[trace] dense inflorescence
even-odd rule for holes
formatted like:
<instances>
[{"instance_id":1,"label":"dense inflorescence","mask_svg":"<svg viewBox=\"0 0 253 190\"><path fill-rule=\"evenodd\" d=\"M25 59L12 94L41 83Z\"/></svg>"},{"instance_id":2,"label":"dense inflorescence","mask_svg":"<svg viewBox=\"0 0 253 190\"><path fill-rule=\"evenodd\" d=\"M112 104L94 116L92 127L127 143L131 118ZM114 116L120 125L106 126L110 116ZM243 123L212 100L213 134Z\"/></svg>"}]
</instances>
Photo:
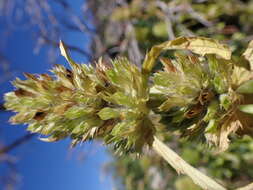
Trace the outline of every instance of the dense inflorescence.
<instances>
[{"instance_id":1,"label":"dense inflorescence","mask_svg":"<svg viewBox=\"0 0 253 190\"><path fill-rule=\"evenodd\" d=\"M252 73L251 68L247 69L243 67L238 66L230 56L228 48L219 44L214 45L215 41L210 41L202 37L203 47L201 52L201 42L193 42L202 38L191 38L191 42L184 44L186 39L180 38L173 41L168 42L156 47L157 50L150 53L154 58L166 48L189 50L200 55L200 57L190 52L176 53L173 58L162 57L160 60L163 65L163 70L154 73L153 78L154 85L151 88L151 99L153 95L156 100L160 98L162 102L158 108L159 112L163 115L162 121L167 125L167 129L174 130L179 130L181 133L181 137L186 137L190 139L197 139L218 146L220 151L225 151L228 147L229 141L228 137L230 133L245 134L252 135L252 131L251 127L252 121L252 116L248 114L249 110L244 109L252 106L243 104L250 104L252 84ZM245 58L250 60L251 51L249 47L240 61L245 61ZM221 49L220 51L215 51L214 48Z\"/></svg>"},{"instance_id":2,"label":"dense inflorescence","mask_svg":"<svg viewBox=\"0 0 253 190\"><path fill-rule=\"evenodd\" d=\"M19 112L10 119L13 124L24 123L29 124L28 130L34 133L39 133L45 135L51 135L47 138L40 138L45 141L56 141L68 137L73 138L72 145L93 138L103 138L105 143L113 143L115 147L119 151L129 152L134 151L140 151L144 144L152 144L155 127L160 118L147 108L146 104L149 95L148 90L144 88L143 79L141 72L135 65L129 63L128 59L120 58L106 65L100 60L95 67L83 64L77 64L71 59L62 42L61 47L62 53L70 64L71 70L59 65L52 69L53 76L46 74L39 75L25 74L26 80L16 79L12 84L17 88L14 92L6 93L5 98L6 102L5 106L9 109Z\"/></svg>"},{"instance_id":3,"label":"dense inflorescence","mask_svg":"<svg viewBox=\"0 0 253 190\"><path fill-rule=\"evenodd\" d=\"M5 107L18 113L10 119L12 123L29 123L28 130L34 132L50 136L42 139L46 141L56 141L68 137L73 139L73 145L92 138L101 139L107 144L113 144L117 151L125 153L142 151L143 146L152 144L154 136L157 132L176 130L180 131L182 137L205 139L210 143L219 146L221 151L225 150L228 146L228 137L230 133L235 132L239 134L253 134L250 125L252 121L252 106L249 98L253 92L252 70L238 66L231 58L231 53L228 47L208 38L196 37L187 38L182 37L153 47L144 60L142 70L124 58L119 58L108 63L99 60L95 67L83 64L76 64L70 57L62 42L60 48L62 54L70 64L71 70L59 65L52 69L53 76L46 74L39 75L25 74L26 80L16 79L13 83L17 89L5 95ZM164 69L152 72L157 59L164 50L181 50L181 53L176 52L174 57L162 55L160 59ZM240 59L251 61L251 45Z\"/></svg>"}]
</instances>

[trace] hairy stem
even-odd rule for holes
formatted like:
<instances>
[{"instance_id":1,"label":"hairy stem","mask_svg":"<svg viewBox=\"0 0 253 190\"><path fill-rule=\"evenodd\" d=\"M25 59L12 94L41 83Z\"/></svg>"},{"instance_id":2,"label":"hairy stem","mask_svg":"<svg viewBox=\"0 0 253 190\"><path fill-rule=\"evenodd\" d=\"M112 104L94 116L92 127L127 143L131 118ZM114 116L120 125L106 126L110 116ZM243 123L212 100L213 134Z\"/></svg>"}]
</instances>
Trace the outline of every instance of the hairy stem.
<instances>
[{"instance_id":1,"label":"hairy stem","mask_svg":"<svg viewBox=\"0 0 253 190\"><path fill-rule=\"evenodd\" d=\"M198 185L205 190L226 190L226 188L225 188L209 177L205 175L190 165L185 161L176 153L156 137L155 138L153 144L153 149L169 163L178 173L186 174L187 175L192 179L194 183Z\"/></svg>"}]
</instances>

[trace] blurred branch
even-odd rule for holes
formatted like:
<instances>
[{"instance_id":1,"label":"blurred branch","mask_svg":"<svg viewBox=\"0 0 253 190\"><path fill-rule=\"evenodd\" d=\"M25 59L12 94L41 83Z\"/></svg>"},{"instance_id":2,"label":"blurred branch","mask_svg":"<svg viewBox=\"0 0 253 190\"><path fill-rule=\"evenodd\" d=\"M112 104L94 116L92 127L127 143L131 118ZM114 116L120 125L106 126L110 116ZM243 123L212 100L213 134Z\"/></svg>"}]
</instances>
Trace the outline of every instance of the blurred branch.
<instances>
[{"instance_id":1,"label":"blurred branch","mask_svg":"<svg viewBox=\"0 0 253 190\"><path fill-rule=\"evenodd\" d=\"M55 0L53 1L61 5L65 11L71 13L70 16L71 14L72 21L74 21L74 24L70 23L68 23L65 21L64 20L62 24L66 26L67 28L72 29L78 30L82 32L88 33L89 34L93 34L97 31L89 27L87 23L86 23L79 17L75 15L75 14L67 2L63 0ZM68 18L67 18L68 20L70 19Z\"/></svg>"},{"instance_id":2,"label":"blurred branch","mask_svg":"<svg viewBox=\"0 0 253 190\"><path fill-rule=\"evenodd\" d=\"M52 0L55 1L57 3L58 3L63 7L66 9L67 9L69 8L69 4L64 0Z\"/></svg>"},{"instance_id":3,"label":"blurred branch","mask_svg":"<svg viewBox=\"0 0 253 190\"><path fill-rule=\"evenodd\" d=\"M15 24L16 22L25 21L26 28L34 28L35 39L38 41L35 47L37 52L43 45L49 45L54 48L58 48L58 37L60 36L64 37L65 32L71 32L75 31L80 33L84 35L96 36L96 30L89 26L88 20L84 15L76 13L70 3L66 0L54 0L52 1L48 0L42 1L32 0L20 1L11 0L7 1L4 1L2 6L0 7L2 11L7 12L4 14L0 14L1 16L5 16L8 24L14 26L13 29L20 27L20 24ZM67 44L69 49L73 50L91 60L91 55L83 49L73 45ZM79 3L84 4L87 2L84 0ZM57 5L60 11L56 10L55 5ZM17 18L12 15L18 15ZM8 7L8 10L3 8ZM87 12L91 12L88 9ZM17 14L20 12L21 14Z\"/></svg>"},{"instance_id":4,"label":"blurred branch","mask_svg":"<svg viewBox=\"0 0 253 190\"><path fill-rule=\"evenodd\" d=\"M3 52L0 51L0 60L1 66L5 72L6 71L8 70L10 65L10 61L8 59L3 53Z\"/></svg>"},{"instance_id":5,"label":"blurred branch","mask_svg":"<svg viewBox=\"0 0 253 190\"><path fill-rule=\"evenodd\" d=\"M66 47L70 50L75 51L83 55L88 59L90 60L92 57L92 55L84 50L76 46L72 45L69 44L65 42ZM45 43L49 45L51 45L57 48L59 47L59 42L53 40L42 34L39 36L41 36L44 42Z\"/></svg>"},{"instance_id":6,"label":"blurred branch","mask_svg":"<svg viewBox=\"0 0 253 190\"><path fill-rule=\"evenodd\" d=\"M213 24L213 23L209 21L201 14L195 11L190 4L187 4L187 11L192 17L193 18L197 20L202 24L207 27L211 27Z\"/></svg>"},{"instance_id":7,"label":"blurred branch","mask_svg":"<svg viewBox=\"0 0 253 190\"><path fill-rule=\"evenodd\" d=\"M141 68L141 62L143 58L143 54L142 56L138 43L136 39L134 28L131 22L128 22L127 25L126 29L127 33L129 33L128 45L127 50L128 50L128 54L130 61L136 65L140 68Z\"/></svg>"},{"instance_id":8,"label":"blurred branch","mask_svg":"<svg viewBox=\"0 0 253 190\"><path fill-rule=\"evenodd\" d=\"M35 134L33 133L29 133L17 139L9 145L4 147L1 149L0 150L0 155L3 154L5 154L9 152L14 149L20 145L24 144L25 143L30 140L34 135L35 137Z\"/></svg>"},{"instance_id":9,"label":"blurred branch","mask_svg":"<svg viewBox=\"0 0 253 190\"><path fill-rule=\"evenodd\" d=\"M168 34L169 40L173 40L175 37L175 36L172 26L172 22L173 16L168 5L165 3L161 1L157 1L156 4L157 2L157 6L161 8L165 14L165 21L167 25Z\"/></svg>"}]
</instances>

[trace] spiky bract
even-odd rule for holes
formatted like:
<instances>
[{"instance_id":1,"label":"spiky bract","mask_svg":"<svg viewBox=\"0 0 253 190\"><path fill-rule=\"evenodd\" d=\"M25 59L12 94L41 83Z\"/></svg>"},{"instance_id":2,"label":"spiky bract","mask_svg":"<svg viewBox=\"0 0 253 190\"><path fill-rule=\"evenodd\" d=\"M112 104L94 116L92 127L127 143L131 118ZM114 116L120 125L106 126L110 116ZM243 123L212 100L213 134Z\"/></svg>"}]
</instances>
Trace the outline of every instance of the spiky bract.
<instances>
[{"instance_id":1,"label":"spiky bract","mask_svg":"<svg viewBox=\"0 0 253 190\"><path fill-rule=\"evenodd\" d=\"M41 139L45 141L56 141L68 137L73 138L72 145L92 138L103 139L106 144L112 143L118 152L140 152L143 146L148 144L151 145L159 117L146 107L146 103L149 98L148 90L144 88L142 75L140 70L134 65L129 63L127 59L121 58L113 61L107 66L101 61L94 67L83 64L77 64L70 60L71 70L59 65L52 69L53 76L47 74L37 75L25 74L26 80L17 79L12 83L17 89L13 92L8 93L4 96L6 101L5 105L7 109L19 112L11 118L11 122L15 124L20 123L25 123L29 125L27 130L49 136Z\"/></svg>"}]
</instances>

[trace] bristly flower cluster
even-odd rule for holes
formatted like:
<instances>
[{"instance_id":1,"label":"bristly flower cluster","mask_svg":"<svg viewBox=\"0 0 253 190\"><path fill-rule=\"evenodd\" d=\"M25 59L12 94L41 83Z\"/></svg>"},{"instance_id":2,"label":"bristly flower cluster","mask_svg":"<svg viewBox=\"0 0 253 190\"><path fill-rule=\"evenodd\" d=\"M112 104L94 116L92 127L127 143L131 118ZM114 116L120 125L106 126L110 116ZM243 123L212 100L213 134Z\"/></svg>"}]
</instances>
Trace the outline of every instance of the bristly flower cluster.
<instances>
[{"instance_id":1,"label":"bristly flower cluster","mask_svg":"<svg viewBox=\"0 0 253 190\"><path fill-rule=\"evenodd\" d=\"M68 137L73 139L73 145L91 138L101 139L107 144L114 144L116 151L124 153L142 151L143 146L152 144L154 136L164 125L166 130L179 130L182 137L195 138L205 140L209 143L219 146L221 151L225 150L228 146L228 135L233 132L252 135L253 113L253 107L251 99L253 93L252 68L248 69L238 66L231 58L231 53L228 47L208 38L196 37L187 38L182 37L153 47L146 57L141 70L124 58L115 59L109 63L104 63L101 59L94 67L82 64L76 64L70 57L62 42L60 47L62 55L67 59L71 67L71 71L58 64L52 71L53 76L46 74L37 75L25 74L26 80L16 79L13 83L17 89L5 95L5 107L18 113L10 119L12 123L25 123L29 125L27 130L49 136L45 141L56 141ZM181 54L176 52L174 58L162 56L159 61L163 64L163 69L152 74L153 68L163 50L182 50ZM252 43L250 45L240 60L252 62Z\"/></svg>"},{"instance_id":2,"label":"bristly flower cluster","mask_svg":"<svg viewBox=\"0 0 253 190\"><path fill-rule=\"evenodd\" d=\"M16 79L12 84L17 88L14 92L6 93L5 98L6 102L5 107L18 113L10 119L13 124L24 123L29 124L28 130L34 133L39 133L50 137L41 139L45 141L56 141L68 137L73 138L72 145L93 138L103 139L105 143L113 143L115 147L118 151L129 152L135 151L140 152L142 148L145 144L152 144L155 128L158 124L159 118L146 105L149 96L148 91L144 86L141 71L134 65L129 63L128 59L120 58L107 65L100 60L95 68L84 64L77 64L71 59L66 50L63 43L61 43L61 51L70 64L71 70L59 65L52 69L53 77L47 74L37 75L25 74L26 80Z\"/></svg>"}]
</instances>

